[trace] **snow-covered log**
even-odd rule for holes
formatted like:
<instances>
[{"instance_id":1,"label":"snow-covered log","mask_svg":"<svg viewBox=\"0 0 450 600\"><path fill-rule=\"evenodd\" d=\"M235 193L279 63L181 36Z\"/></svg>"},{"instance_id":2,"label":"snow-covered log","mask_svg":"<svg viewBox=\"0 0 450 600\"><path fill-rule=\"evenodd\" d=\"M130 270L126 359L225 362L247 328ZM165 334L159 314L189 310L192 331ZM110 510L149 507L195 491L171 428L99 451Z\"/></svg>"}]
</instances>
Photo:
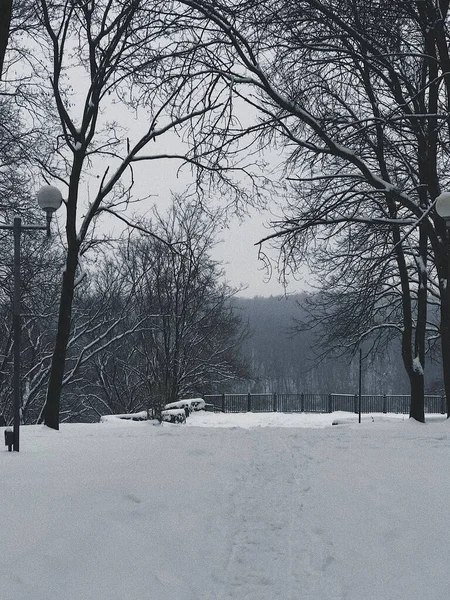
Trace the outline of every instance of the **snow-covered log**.
<instances>
[{"instance_id":1,"label":"snow-covered log","mask_svg":"<svg viewBox=\"0 0 450 600\"><path fill-rule=\"evenodd\" d=\"M183 409L188 408L189 412L202 410L205 406L205 401L201 398L193 398L191 399L186 399L166 404L164 408L168 410L173 409Z\"/></svg>"},{"instance_id":2,"label":"snow-covered log","mask_svg":"<svg viewBox=\"0 0 450 600\"><path fill-rule=\"evenodd\" d=\"M186 423L186 414L184 408L173 408L171 409L165 410L161 412L162 421L173 423Z\"/></svg>"},{"instance_id":3,"label":"snow-covered log","mask_svg":"<svg viewBox=\"0 0 450 600\"><path fill-rule=\"evenodd\" d=\"M120 419L121 420L125 420L142 421L147 420L148 416L146 411L142 411L140 412L127 414L123 414L105 415L100 417L100 422L108 422Z\"/></svg>"}]
</instances>

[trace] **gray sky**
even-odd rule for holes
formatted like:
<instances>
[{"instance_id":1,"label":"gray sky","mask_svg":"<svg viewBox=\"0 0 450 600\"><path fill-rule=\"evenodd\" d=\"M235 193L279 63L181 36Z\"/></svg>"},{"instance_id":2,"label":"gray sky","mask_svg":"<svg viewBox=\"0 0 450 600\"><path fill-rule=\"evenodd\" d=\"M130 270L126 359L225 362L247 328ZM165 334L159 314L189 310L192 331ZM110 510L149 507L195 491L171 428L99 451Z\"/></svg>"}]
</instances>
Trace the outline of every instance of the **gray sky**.
<instances>
[{"instance_id":1,"label":"gray sky","mask_svg":"<svg viewBox=\"0 0 450 600\"><path fill-rule=\"evenodd\" d=\"M258 248L255 244L270 233L267 224L273 217L269 210L263 210L249 209L249 215L240 219L231 213L228 222L228 227L220 232L217 239L217 244L212 253L214 258L222 263L226 274L227 281L234 287L246 286L239 295L250 297L258 295L262 296L279 295L298 292L302 290L304 286L301 281L292 281L286 289L279 281L275 266L278 255L277 250L271 250L266 244L265 251L275 265L270 276L262 260L258 258ZM146 175L136 174L136 194L144 196L151 193L152 197L145 206L156 205L161 213L169 205L172 192L177 193L182 193L190 182L188 174L183 171L179 174L176 164L159 161L140 165Z\"/></svg>"},{"instance_id":2,"label":"gray sky","mask_svg":"<svg viewBox=\"0 0 450 600\"><path fill-rule=\"evenodd\" d=\"M224 263L227 278L234 287L242 284L248 287L239 295L252 297L256 295L264 296L279 295L300 291L301 286L299 282L295 282L286 289L278 282L278 274L274 270L270 276L262 260L258 260L258 247L254 245L260 239L269 233L268 229L264 226L270 218L270 214L266 211L259 213L253 209L250 215L241 222L236 218L230 219L230 229L224 231L222 237L223 241L218 244L214 251L214 257ZM267 247L266 250L271 258L276 261L277 253L274 249L271 253Z\"/></svg>"},{"instance_id":3,"label":"gray sky","mask_svg":"<svg viewBox=\"0 0 450 600\"><path fill-rule=\"evenodd\" d=\"M275 217L270 212L270 205L267 210L261 211L250 209L248 216L240 219L230 212L228 227L220 232L217 239L217 244L212 253L214 258L223 264L227 281L234 287L246 286L239 295L248 297L278 295L299 292L304 287L301 282L293 282L285 289L278 279L278 274L274 268L270 277L262 260L258 259L258 247L254 245L262 238L271 233L266 224ZM184 193L193 180L188 167L180 167L181 161L164 159L153 161L144 161L135 164L134 169L135 184L133 188L134 198L148 198L142 202L138 212L146 213L155 205L162 214L170 206L172 193ZM150 146L149 152L161 153L165 152L174 153L177 145L181 145L179 139L173 134L166 135L160 138L155 146ZM275 264L278 253L266 246L265 250ZM127 125L132 135L136 129L136 120L129 118ZM143 134L138 128L137 135Z\"/></svg>"},{"instance_id":4,"label":"gray sky","mask_svg":"<svg viewBox=\"0 0 450 600\"><path fill-rule=\"evenodd\" d=\"M227 280L233 287L246 286L240 295L251 297L256 295L267 296L299 292L305 286L300 282L293 281L286 290L278 280L278 273L274 269L270 277L262 261L258 259L258 247L254 244L270 232L265 226L273 216L268 210L261 212L252 209L249 216L241 220L230 214L229 227L223 230L212 256L223 264ZM145 214L150 211L154 204L162 214L169 207L172 193L183 193L192 181L188 168L180 168L180 161L164 159L136 163L133 169L135 182L133 189L133 198L148 198L133 209ZM139 120L136 114L120 103L110 105L102 113L102 117L105 122L109 120L116 121L123 129L121 135L128 136L132 145L139 139L148 124L145 111L141 111ZM71 82L75 91L72 97L73 103L71 109L76 120L81 115L84 102L84 95L88 82L83 71L77 70L72 72ZM160 154L166 152L173 155L181 144L178 137L172 133L159 138L156 145L150 145L147 152ZM97 187L101 177L109 162L95 162L86 181L85 194L87 201ZM277 252L266 247L267 254L276 263ZM253 118L243 108L241 117L245 120ZM105 230L110 225L105 223Z\"/></svg>"}]
</instances>

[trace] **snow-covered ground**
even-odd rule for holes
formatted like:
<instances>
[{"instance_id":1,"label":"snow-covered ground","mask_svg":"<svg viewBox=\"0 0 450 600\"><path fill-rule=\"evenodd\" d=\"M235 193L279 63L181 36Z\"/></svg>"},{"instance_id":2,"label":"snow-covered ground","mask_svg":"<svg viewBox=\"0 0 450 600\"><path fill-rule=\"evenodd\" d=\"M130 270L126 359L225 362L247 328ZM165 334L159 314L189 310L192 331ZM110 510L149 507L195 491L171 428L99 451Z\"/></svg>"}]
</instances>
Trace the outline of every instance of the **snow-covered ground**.
<instances>
[{"instance_id":1,"label":"snow-covered ground","mask_svg":"<svg viewBox=\"0 0 450 600\"><path fill-rule=\"evenodd\" d=\"M227 415L194 412L185 426L116 420L90 425L63 425L58 433L36 425L21 428L21 453L0 452L0 598L19 600L386 600L446 600L449 596L450 521L447 508L450 496L450 423L436 416L424 426L401 417L364 416L361 426L351 414L315 415Z\"/></svg>"}]
</instances>

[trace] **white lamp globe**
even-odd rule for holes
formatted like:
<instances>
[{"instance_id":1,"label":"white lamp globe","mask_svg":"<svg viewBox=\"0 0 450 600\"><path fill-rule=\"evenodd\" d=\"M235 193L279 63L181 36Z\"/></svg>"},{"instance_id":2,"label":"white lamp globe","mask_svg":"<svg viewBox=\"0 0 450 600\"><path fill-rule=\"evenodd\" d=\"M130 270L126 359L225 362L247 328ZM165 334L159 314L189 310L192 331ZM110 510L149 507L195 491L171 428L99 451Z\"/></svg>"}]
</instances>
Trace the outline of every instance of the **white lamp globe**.
<instances>
[{"instance_id":1,"label":"white lamp globe","mask_svg":"<svg viewBox=\"0 0 450 600\"><path fill-rule=\"evenodd\" d=\"M437 214L441 217L448 223L450 220L450 192L443 192L437 197L435 206Z\"/></svg>"},{"instance_id":2,"label":"white lamp globe","mask_svg":"<svg viewBox=\"0 0 450 600\"><path fill-rule=\"evenodd\" d=\"M59 189L54 186L49 185L45 185L38 191L37 196L37 200L39 205L41 209L48 213L52 213L56 211L61 205L62 201L62 195Z\"/></svg>"}]
</instances>

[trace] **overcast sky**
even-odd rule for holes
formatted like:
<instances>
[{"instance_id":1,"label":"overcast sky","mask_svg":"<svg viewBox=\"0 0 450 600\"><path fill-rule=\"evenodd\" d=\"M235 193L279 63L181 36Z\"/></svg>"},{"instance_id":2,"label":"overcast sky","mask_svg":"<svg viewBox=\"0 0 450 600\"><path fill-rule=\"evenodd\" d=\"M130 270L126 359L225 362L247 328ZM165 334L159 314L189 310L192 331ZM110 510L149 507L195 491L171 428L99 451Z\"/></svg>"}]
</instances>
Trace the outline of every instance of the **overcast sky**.
<instances>
[{"instance_id":1,"label":"overcast sky","mask_svg":"<svg viewBox=\"0 0 450 600\"><path fill-rule=\"evenodd\" d=\"M228 227L219 232L216 246L213 251L213 257L222 263L226 274L227 281L234 287L245 286L239 295L243 296L252 297L257 295L264 296L289 294L301 291L305 285L299 281L291 281L286 290L278 279L278 273L274 269L270 275L262 260L258 258L258 248L255 244L261 239L269 234L268 223L274 217L269 206L266 210L249 209L249 215L240 219L230 213L228 221ZM191 181L187 170L178 171L179 163L164 161L153 161L148 163L140 163L140 167L136 174L135 195L144 197L150 193L152 197L144 204L149 209L152 205L156 205L161 213L170 205L171 193L180 193L184 191ZM275 265L278 255L277 250L271 250L266 244L265 249Z\"/></svg>"},{"instance_id":2,"label":"overcast sky","mask_svg":"<svg viewBox=\"0 0 450 600\"><path fill-rule=\"evenodd\" d=\"M273 211L277 211L275 202L262 212L252 208L248 215L240 219L230 212L226 228L219 232L217 243L212 253L214 258L223 264L227 280L231 286L244 288L238 295L250 297L291 294L302 290L303 283L294 281L285 289L278 279L278 274L274 268L270 275L262 260L258 259L258 248L255 244L262 238L269 235L268 222L275 217ZM133 170L134 175L133 198L143 200L132 208L142 214L150 213L154 205L162 215L171 205L172 194L184 193L193 180L189 167L181 167L181 160L159 159L135 163ZM117 120L127 127L131 142L135 141L143 132L143 127L147 123L137 121L121 107L115 106L118 111ZM159 154L164 153L174 154L179 141L175 134L165 134L155 145L151 144L146 152ZM94 166L90 180L93 194L107 163ZM265 245L265 250L275 264L279 253ZM219 207L226 200L222 200L218 202Z\"/></svg>"},{"instance_id":3,"label":"overcast sky","mask_svg":"<svg viewBox=\"0 0 450 600\"><path fill-rule=\"evenodd\" d=\"M228 222L228 229L223 230L213 251L214 258L223 263L227 281L234 287L245 286L240 295L250 297L258 295L264 296L289 294L302 291L304 283L294 281L285 289L279 281L277 271L273 270L270 276L262 261L258 257L258 247L254 245L262 238L271 233L266 224L275 216L268 210L259 212L253 209L247 217L241 220L231 215ZM135 183L132 196L137 199L150 197L141 203L139 212L148 213L154 204L162 214L170 205L172 193L183 193L193 180L188 168L180 168L180 161L170 160L154 160L136 163L133 167ZM136 113L129 111L121 102L105 107L101 119L117 121L122 128L121 135L129 137L132 146L141 136L148 125L145 111L140 112L140 119L136 119ZM76 122L82 113L88 81L81 70L73 70L71 80L74 89L71 110ZM165 153L174 154L181 143L174 134L169 133L158 139L157 144L149 146L148 153ZM94 192L108 163L98 163L91 169L85 193L87 201L89 198L89 185ZM249 105L242 105L239 118L243 121L252 120L252 115L246 113ZM277 251L271 251L266 245L265 249L275 264L277 257Z\"/></svg>"},{"instance_id":4,"label":"overcast sky","mask_svg":"<svg viewBox=\"0 0 450 600\"><path fill-rule=\"evenodd\" d=\"M262 260L258 258L258 248L255 244L270 233L267 224L273 216L269 210L259 211L251 208L248 215L241 219L231 213L227 221L228 227L219 232L216 245L212 252L213 257L222 263L226 274L227 281L234 287L245 286L239 295L250 297L258 295L262 296L279 295L301 291L302 287L301 282L292 282L286 290L278 280L278 274L274 269L270 275ZM163 213L170 203L171 192L183 192L184 186L169 165L153 163L146 168L151 185L152 198L144 202L148 209L154 204ZM265 250L275 263L278 253L266 246ZM136 193L143 183L136 183ZM153 170L157 171L158 175L151 176Z\"/></svg>"}]
</instances>

